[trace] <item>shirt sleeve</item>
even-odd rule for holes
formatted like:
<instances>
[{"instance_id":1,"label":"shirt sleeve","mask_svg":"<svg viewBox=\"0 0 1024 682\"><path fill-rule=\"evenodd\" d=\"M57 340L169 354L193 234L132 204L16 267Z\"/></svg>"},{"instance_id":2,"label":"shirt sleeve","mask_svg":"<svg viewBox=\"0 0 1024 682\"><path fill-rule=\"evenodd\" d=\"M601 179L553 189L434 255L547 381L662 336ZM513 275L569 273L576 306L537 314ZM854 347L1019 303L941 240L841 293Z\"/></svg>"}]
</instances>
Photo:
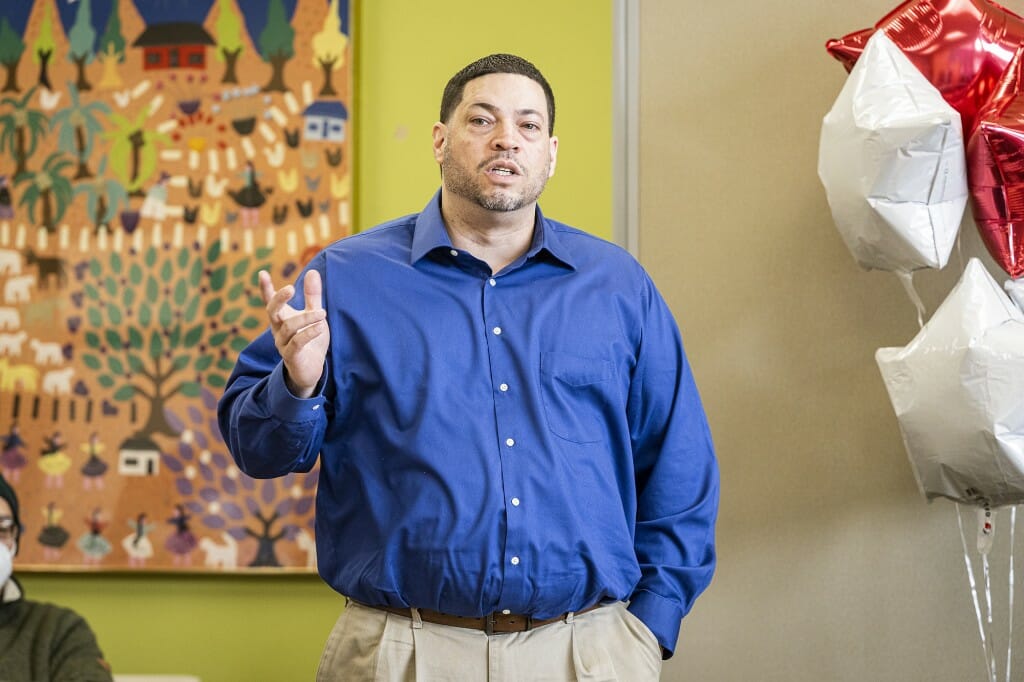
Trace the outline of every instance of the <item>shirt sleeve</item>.
<instances>
[{"instance_id":1,"label":"shirt sleeve","mask_svg":"<svg viewBox=\"0 0 1024 682\"><path fill-rule=\"evenodd\" d=\"M316 462L327 426L327 403L324 394L328 373L326 365L315 395L307 399L295 397L286 386L284 365L274 344L272 333L268 329L241 352L218 405L218 419L221 432L236 463L243 472L255 478L270 478L296 471L309 471ZM299 292L292 305L303 306Z\"/></svg>"},{"instance_id":2,"label":"shirt sleeve","mask_svg":"<svg viewBox=\"0 0 1024 682\"><path fill-rule=\"evenodd\" d=\"M677 641L682 618L688 613L697 597L710 584L715 564L714 527L717 515L719 491L718 469L708 424L675 321L650 279L645 276L641 298L645 306L641 343L630 391L628 410L637 486L637 519L634 546L641 570L641 578L631 598L629 609L649 627L663 648L664 659L672 656Z\"/></svg>"},{"instance_id":3,"label":"shirt sleeve","mask_svg":"<svg viewBox=\"0 0 1024 682\"><path fill-rule=\"evenodd\" d=\"M73 611L61 609L59 618L55 628L49 670L51 682L112 682L112 675L109 664L105 661L94 634L85 620Z\"/></svg>"}]
</instances>

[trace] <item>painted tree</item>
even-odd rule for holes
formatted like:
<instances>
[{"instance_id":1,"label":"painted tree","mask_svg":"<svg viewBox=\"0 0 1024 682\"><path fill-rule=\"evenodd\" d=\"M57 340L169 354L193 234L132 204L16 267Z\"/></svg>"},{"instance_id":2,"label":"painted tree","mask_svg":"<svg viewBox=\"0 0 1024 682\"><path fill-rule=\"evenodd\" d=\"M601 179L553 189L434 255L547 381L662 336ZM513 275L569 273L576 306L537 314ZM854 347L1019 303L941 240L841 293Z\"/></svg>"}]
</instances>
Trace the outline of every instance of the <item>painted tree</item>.
<instances>
[{"instance_id":1,"label":"painted tree","mask_svg":"<svg viewBox=\"0 0 1024 682\"><path fill-rule=\"evenodd\" d=\"M334 71L345 66L345 61L348 38L341 30L341 19L339 13L338 0L331 0L324 21L322 30L313 36L312 43L314 58L314 64L322 70L324 78L324 82L319 94L323 96L333 96L337 94L332 81L332 75Z\"/></svg>"},{"instance_id":2,"label":"painted tree","mask_svg":"<svg viewBox=\"0 0 1024 682\"><path fill-rule=\"evenodd\" d=\"M270 80L263 90L268 91L284 92L288 90L284 80L284 68L286 64L294 55L294 46L295 32L289 22L283 0L269 0L267 22L259 37L259 45L262 58L273 67L272 75Z\"/></svg>"},{"instance_id":3,"label":"painted tree","mask_svg":"<svg viewBox=\"0 0 1024 682\"><path fill-rule=\"evenodd\" d=\"M145 124L150 114L149 108L143 108L133 120L116 113L111 113L109 119L114 125L113 129L107 131L103 136L111 142L108 154L113 172L132 195L143 195L142 186L153 174L157 168L159 146L171 144L171 138L163 133L145 128Z\"/></svg>"},{"instance_id":4,"label":"painted tree","mask_svg":"<svg viewBox=\"0 0 1024 682\"><path fill-rule=\"evenodd\" d=\"M69 206L73 197L73 189L70 181L63 172L74 163L59 152L49 155L39 170L20 173L15 178L15 186L27 185L18 204L27 207L31 221L36 224L36 208L40 206L40 218L38 224L44 226L49 233L55 233L57 225Z\"/></svg>"},{"instance_id":5,"label":"painted tree","mask_svg":"<svg viewBox=\"0 0 1024 682\"><path fill-rule=\"evenodd\" d=\"M98 86L102 89L112 89L120 87L123 82L117 65L125 61L125 39L122 32L119 8L119 0L114 0L106 26L99 43L98 56L103 68L101 78Z\"/></svg>"},{"instance_id":6,"label":"painted tree","mask_svg":"<svg viewBox=\"0 0 1024 682\"><path fill-rule=\"evenodd\" d=\"M0 150L7 149L16 160L15 176L27 171L27 160L35 151L41 137L48 128L47 118L41 111L29 107L29 103L36 90L35 85L20 99L7 97L0 101L0 105L11 108L8 112L0 115Z\"/></svg>"},{"instance_id":7,"label":"painted tree","mask_svg":"<svg viewBox=\"0 0 1024 682\"><path fill-rule=\"evenodd\" d=\"M17 82L17 69L26 46L19 35L10 24L6 16L2 16L0 20L0 62L6 69L6 81L2 92L21 92Z\"/></svg>"},{"instance_id":8,"label":"painted tree","mask_svg":"<svg viewBox=\"0 0 1024 682\"><path fill-rule=\"evenodd\" d=\"M103 225L108 225L116 213L120 205L127 204L127 193L122 185L117 180L106 175L107 157L102 157L96 175L77 183L74 188L74 196L85 194L87 204L87 213L98 232Z\"/></svg>"},{"instance_id":9,"label":"painted tree","mask_svg":"<svg viewBox=\"0 0 1024 682\"><path fill-rule=\"evenodd\" d=\"M261 320L251 311L263 308L256 282L258 269L270 268L269 263L254 264L254 259L246 256L229 265L222 256L220 240L204 248L198 244L177 248L167 244L125 254L115 252L90 259L80 294L85 306L83 364L96 373L100 386L113 391L113 399L122 403L140 399L148 408L146 420L135 436L147 439L153 434L176 435L176 430L168 421L165 410L170 400L180 394L187 398L198 398L202 386L222 388L233 365L231 353L236 353L248 343L244 335L262 326ZM261 261L269 255L270 249L260 249L254 258Z\"/></svg>"},{"instance_id":10,"label":"painted tree","mask_svg":"<svg viewBox=\"0 0 1024 682\"><path fill-rule=\"evenodd\" d=\"M53 88L49 77L48 68L56 46L53 29L52 6L49 2L44 7L44 12L35 41L32 47L33 60L39 67L39 74L36 83L51 91Z\"/></svg>"},{"instance_id":11,"label":"painted tree","mask_svg":"<svg viewBox=\"0 0 1024 682\"><path fill-rule=\"evenodd\" d=\"M242 20L235 10L233 0L218 0L219 13L216 22L217 44L216 55L217 59L225 63L225 67L221 82L235 84L239 83L236 70L237 62L243 49L242 34Z\"/></svg>"},{"instance_id":12,"label":"painted tree","mask_svg":"<svg viewBox=\"0 0 1024 682\"><path fill-rule=\"evenodd\" d=\"M92 90L92 87L86 77L85 67L94 59L94 46L96 38L96 32L92 25L91 0L79 0L75 20L69 33L70 48L69 57L75 64L78 74L76 85L80 91Z\"/></svg>"},{"instance_id":13,"label":"painted tree","mask_svg":"<svg viewBox=\"0 0 1024 682\"><path fill-rule=\"evenodd\" d=\"M87 178L93 176L88 167L88 158L92 153L96 136L103 131L98 114L111 115L111 109L105 102L99 101L84 103L75 84L68 82L68 89L70 100L69 104L57 112L51 120L51 127L58 131L58 149L72 155L79 160L75 179Z\"/></svg>"},{"instance_id":14,"label":"painted tree","mask_svg":"<svg viewBox=\"0 0 1024 682\"><path fill-rule=\"evenodd\" d=\"M227 451L215 417L217 398L210 390L202 389L202 404L188 406L183 417L168 415L181 433L176 447L163 454L162 462L175 476L176 489L186 507L208 529L226 532L239 541L250 538L257 542L255 557L248 565L254 567L278 567L282 565L278 557L277 545L282 539L295 540L303 528L313 530L315 493L318 476L318 466L308 473L293 473L276 479L254 480L237 469Z\"/></svg>"}]
</instances>

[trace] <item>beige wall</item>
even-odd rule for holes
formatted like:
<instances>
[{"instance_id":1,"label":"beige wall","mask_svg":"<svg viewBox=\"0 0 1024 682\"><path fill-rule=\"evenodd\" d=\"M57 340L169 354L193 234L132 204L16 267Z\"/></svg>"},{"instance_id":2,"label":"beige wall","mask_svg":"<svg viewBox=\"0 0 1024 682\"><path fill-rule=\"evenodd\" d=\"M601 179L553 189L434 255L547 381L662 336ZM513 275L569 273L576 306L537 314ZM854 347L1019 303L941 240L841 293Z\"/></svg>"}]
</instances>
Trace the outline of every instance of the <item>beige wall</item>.
<instances>
[{"instance_id":1,"label":"beige wall","mask_svg":"<svg viewBox=\"0 0 1024 682\"><path fill-rule=\"evenodd\" d=\"M894 0L841 3L783 0L713 3L643 0L641 6L641 257L678 317L712 425L722 468L718 574L685 623L677 656L666 667L664 680L848 682L985 679L983 659L952 502L925 503L918 492L873 355L878 346L904 345L918 331L914 310L894 275L859 270L834 227L816 171L819 127L845 80L845 71L824 52L824 41L870 25L898 4ZM956 255L946 271L916 277L930 314L957 280L962 265ZM964 256L982 252L969 219L963 237ZM996 602L1005 601L1005 552L998 556ZM990 271L1001 283L1007 277L985 257ZM1024 14L1024 1L1005 4ZM996 643L1005 658L1005 639Z\"/></svg>"}]
</instances>

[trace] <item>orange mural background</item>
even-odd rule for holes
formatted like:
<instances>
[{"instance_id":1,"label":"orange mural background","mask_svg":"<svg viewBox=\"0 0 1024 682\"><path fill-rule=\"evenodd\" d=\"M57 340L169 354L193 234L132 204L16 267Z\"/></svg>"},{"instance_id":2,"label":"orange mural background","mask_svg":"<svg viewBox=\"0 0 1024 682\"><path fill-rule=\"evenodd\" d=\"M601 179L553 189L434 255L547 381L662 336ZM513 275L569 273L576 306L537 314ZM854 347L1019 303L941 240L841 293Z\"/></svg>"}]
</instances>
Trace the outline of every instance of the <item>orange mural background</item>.
<instances>
[{"instance_id":1,"label":"orange mural background","mask_svg":"<svg viewBox=\"0 0 1024 682\"><path fill-rule=\"evenodd\" d=\"M22 533L18 570L303 571L314 570L313 511L317 471L264 481L251 480L234 466L216 426L215 405L239 350L266 327L255 272L267 268L277 282L291 281L312 254L350 231L352 49L348 0L79 0L67 6L57 0L37 0L25 15L0 7L0 241L0 467L21 498ZM175 21L147 21L147 16L164 19L170 4L180 9Z\"/></svg>"}]
</instances>

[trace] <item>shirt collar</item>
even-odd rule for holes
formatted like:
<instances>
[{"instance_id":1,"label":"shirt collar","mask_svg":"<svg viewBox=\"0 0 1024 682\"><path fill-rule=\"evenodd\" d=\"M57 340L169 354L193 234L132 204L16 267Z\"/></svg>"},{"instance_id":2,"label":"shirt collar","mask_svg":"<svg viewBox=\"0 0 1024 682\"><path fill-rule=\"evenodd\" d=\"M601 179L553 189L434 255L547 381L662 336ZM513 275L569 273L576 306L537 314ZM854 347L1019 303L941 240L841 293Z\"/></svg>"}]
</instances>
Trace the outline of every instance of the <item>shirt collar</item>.
<instances>
[{"instance_id":1,"label":"shirt collar","mask_svg":"<svg viewBox=\"0 0 1024 682\"><path fill-rule=\"evenodd\" d=\"M410 262L414 264L436 249L450 250L453 246L444 224L440 208L441 193L439 189L416 219L410 257ZM531 244L526 254L527 258L532 258L544 252L571 269L576 269L570 254L560 240L550 222L545 219L538 205L536 209L535 223L540 229L535 228Z\"/></svg>"},{"instance_id":2,"label":"shirt collar","mask_svg":"<svg viewBox=\"0 0 1024 682\"><path fill-rule=\"evenodd\" d=\"M23 596L23 590L17 580L11 576L4 585L0 586L0 604L3 604L20 600Z\"/></svg>"}]
</instances>

